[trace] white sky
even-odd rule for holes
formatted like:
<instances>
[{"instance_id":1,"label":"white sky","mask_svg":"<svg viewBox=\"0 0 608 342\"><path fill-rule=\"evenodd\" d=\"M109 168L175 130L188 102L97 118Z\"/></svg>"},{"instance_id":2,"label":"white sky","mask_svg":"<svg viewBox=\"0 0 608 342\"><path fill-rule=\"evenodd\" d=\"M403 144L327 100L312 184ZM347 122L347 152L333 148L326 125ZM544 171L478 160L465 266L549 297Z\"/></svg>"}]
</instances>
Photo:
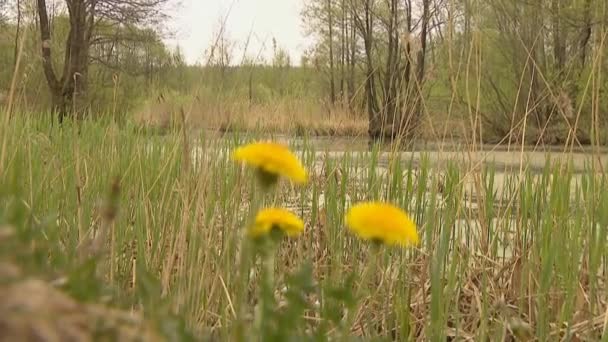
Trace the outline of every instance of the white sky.
<instances>
[{"instance_id":1,"label":"white sky","mask_svg":"<svg viewBox=\"0 0 608 342\"><path fill-rule=\"evenodd\" d=\"M240 62L243 52L243 47L250 32L254 33L247 52L250 57L257 56L261 48L265 45L264 55L267 61L272 55L272 37L276 38L278 45L288 51L293 64L299 63L300 57L306 46L306 41L300 17L303 0L181 0L181 4L172 15L173 19L169 26L175 33L175 37L167 42L173 46L179 44L185 56L188 63L201 62L204 51L212 44L214 32L218 31L219 25L223 18L229 13L226 27L229 38L238 43L234 58L236 63Z\"/></svg>"}]
</instances>

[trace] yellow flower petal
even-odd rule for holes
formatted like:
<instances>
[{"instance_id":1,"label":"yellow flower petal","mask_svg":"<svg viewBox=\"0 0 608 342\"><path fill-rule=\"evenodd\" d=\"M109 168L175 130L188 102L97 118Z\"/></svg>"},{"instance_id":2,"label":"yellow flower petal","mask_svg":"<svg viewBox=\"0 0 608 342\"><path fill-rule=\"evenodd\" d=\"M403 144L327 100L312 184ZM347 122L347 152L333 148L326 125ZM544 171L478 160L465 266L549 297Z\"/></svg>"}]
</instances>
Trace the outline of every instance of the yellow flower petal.
<instances>
[{"instance_id":1,"label":"yellow flower petal","mask_svg":"<svg viewBox=\"0 0 608 342\"><path fill-rule=\"evenodd\" d=\"M307 173L295 155L285 146L280 144L269 142L259 142L250 144L237 148L233 157L235 160L240 161L260 169L267 173L286 177L297 183L307 183Z\"/></svg>"},{"instance_id":2,"label":"yellow flower petal","mask_svg":"<svg viewBox=\"0 0 608 342\"><path fill-rule=\"evenodd\" d=\"M301 233L304 229L304 224L302 220L290 211L279 208L268 208L260 211L257 215L253 226L250 228L249 233L251 237L256 238L269 234L274 228L279 229L289 236L295 236Z\"/></svg>"},{"instance_id":3,"label":"yellow flower petal","mask_svg":"<svg viewBox=\"0 0 608 342\"><path fill-rule=\"evenodd\" d=\"M359 237L364 240L369 240L378 241L388 245L398 245L405 246L418 244L419 240L415 224L404 211L390 204L375 202L365 202L353 206L346 215L346 223L349 229Z\"/></svg>"}]
</instances>

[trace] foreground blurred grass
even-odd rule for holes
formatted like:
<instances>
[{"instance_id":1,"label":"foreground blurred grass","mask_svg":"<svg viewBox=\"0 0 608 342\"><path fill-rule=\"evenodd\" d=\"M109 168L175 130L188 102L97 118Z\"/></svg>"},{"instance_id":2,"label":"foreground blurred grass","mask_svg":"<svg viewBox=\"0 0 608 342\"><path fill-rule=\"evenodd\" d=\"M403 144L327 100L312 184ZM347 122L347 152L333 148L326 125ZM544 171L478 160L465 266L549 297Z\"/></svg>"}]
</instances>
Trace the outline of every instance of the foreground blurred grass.
<instances>
[{"instance_id":1,"label":"foreground blurred grass","mask_svg":"<svg viewBox=\"0 0 608 342\"><path fill-rule=\"evenodd\" d=\"M575 338L597 340L606 335L608 200L607 177L591 168L577 176L567 164L548 164L542 174L520 171L500 178L490 165L472 169L465 164L453 162L442 168L431 167L426 158L417 164L389 153L387 168L381 167L379 150L351 152L331 159L305 141L300 156L311 174L311 184L305 188L282 184L273 201L291 208L308 223L303 238L283 244L276 259L276 297L280 307L293 303L295 282L308 280L298 272L310 265L314 281L305 293L296 293L306 311L290 322L289 334L324 340L323 336L340 336L345 311L352 309L353 293L363 293L360 309L354 313L353 325L347 328L351 335L403 340L413 339L442 340L447 336L479 340L502 340L517 336L547 340ZM237 272L240 232L254 191L249 172L230 161L230 151L253 136L227 135L220 140L197 136L185 138L180 130L164 136L149 136L135 129L99 122L84 122L75 127L66 124L61 130L39 120L13 120L6 131L7 153L0 180L0 224L15 227L20 243L3 243L1 254L30 274L52 281L79 300L109 303L125 309L139 311L152 321L161 322L168 334L184 333L174 314L182 317L194 335L229 338L236 313L234 299L239 288ZM384 250L370 285L351 275L361 273L368 261L368 247L345 232L343 215L352 202L369 199L390 201L409 211L419 227L423 243L418 250ZM255 264L249 276L247 305L252 315L256 302L259 264ZM108 197L114 183L119 193L116 219L107 220ZM104 242L93 267L83 257L99 235ZM360 286L374 291L356 291Z\"/></svg>"}]
</instances>

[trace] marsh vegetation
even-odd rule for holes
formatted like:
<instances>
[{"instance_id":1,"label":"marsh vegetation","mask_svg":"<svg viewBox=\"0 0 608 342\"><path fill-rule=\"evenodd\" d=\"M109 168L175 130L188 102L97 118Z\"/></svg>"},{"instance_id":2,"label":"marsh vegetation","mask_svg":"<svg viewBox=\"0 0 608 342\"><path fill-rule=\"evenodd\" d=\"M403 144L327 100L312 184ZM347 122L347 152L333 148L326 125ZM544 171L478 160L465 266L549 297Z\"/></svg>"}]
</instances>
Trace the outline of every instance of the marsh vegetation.
<instances>
[{"instance_id":1,"label":"marsh vegetation","mask_svg":"<svg viewBox=\"0 0 608 342\"><path fill-rule=\"evenodd\" d=\"M608 337L608 179L606 175L606 87L608 7L604 0L480 1L306 0L302 18L315 43L298 64L275 42L271 61L247 52L239 59L228 31L220 28L201 65L191 65L164 44L158 23L165 19L164 1L133 1L114 8L116 1L69 0L64 4L84 6L69 12L62 1L0 1L0 134L0 339L56 339L239 340L383 340L600 341ZM348 212L365 202L392 204L408 217L408 242L392 246L380 235L365 241L366 229L349 229ZM286 147L300 165L264 173L235 161L240 148L256 141L274 141ZM247 234L253 225L268 240L257 240ZM141 5L146 12L130 17Z\"/></svg>"}]
</instances>

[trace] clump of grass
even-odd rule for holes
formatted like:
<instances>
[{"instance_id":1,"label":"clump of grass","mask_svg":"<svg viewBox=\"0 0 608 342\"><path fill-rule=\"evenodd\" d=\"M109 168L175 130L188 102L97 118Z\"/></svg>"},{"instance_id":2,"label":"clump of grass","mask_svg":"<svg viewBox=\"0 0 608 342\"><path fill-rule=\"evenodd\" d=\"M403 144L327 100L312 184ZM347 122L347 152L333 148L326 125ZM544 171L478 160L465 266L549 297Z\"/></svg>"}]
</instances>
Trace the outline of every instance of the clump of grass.
<instances>
[{"instance_id":1,"label":"clump of grass","mask_svg":"<svg viewBox=\"0 0 608 342\"><path fill-rule=\"evenodd\" d=\"M401 340L455 338L501 340L521 336L546 340L575 338L597 340L606 334L608 202L607 176L588 168L575 167L567 155L561 163L548 163L537 172L524 166L504 171L461 155L446 163L434 163L429 155L383 152L374 146L370 151L318 152L307 138L294 147L310 174L310 185L304 188L281 183L268 201L292 210L308 224L302 238L279 245L273 269L277 310L296 303L303 312L290 331L295 335L319 337L370 336ZM77 251L88 238L97 236L103 224L102 199L115 179L120 183L119 212L104 243L108 254L100 264L102 283L113 289L115 304L154 317L157 310L180 315L197 336L232 337L238 311L236 300L241 290L246 304L245 323L253 321L261 265L253 259L245 284L238 273L241 228L257 190L249 180L249 173L230 160L232 149L256 137L251 133L226 133L221 139L204 135L190 137L185 129L162 136L146 136L99 122L81 123L79 134L66 123L62 130L31 118L10 121L6 164L0 172L0 218L14 226L25 240L34 242L38 252L18 263L37 272L34 260L44 260L45 268L58 276L78 267ZM380 252L371 280L377 291L358 291L371 285L350 274L369 263L368 247L345 232L344 215L354 202L385 199L409 211L420 228L421 247L409 250L387 249ZM16 207L22 224L14 224Z\"/></svg>"}]
</instances>

